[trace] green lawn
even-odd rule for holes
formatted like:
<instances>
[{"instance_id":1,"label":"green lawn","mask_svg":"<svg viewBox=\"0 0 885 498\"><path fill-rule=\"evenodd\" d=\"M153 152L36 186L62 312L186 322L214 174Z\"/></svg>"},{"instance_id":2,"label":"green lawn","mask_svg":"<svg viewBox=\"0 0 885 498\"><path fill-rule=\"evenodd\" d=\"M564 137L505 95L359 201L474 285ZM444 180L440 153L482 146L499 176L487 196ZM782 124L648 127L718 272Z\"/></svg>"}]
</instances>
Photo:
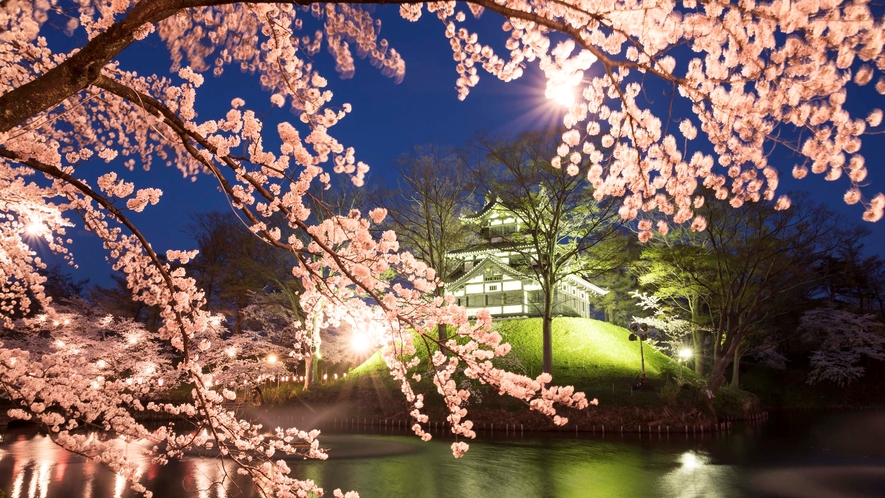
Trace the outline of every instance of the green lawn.
<instances>
[{"instance_id":1,"label":"green lawn","mask_svg":"<svg viewBox=\"0 0 885 498\"><path fill-rule=\"evenodd\" d=\"M686 386L680 387L676 382L681 367L678 363L644 343L646 372L653 389L641 391L634 388L640 373L639 343L628 339L630 334L626 329L597 320L577 318L556 318L553 323L553 384L571 385L591 399L597 398L601 404L588 412L582 423L634 424L638 421L644 423L656 420L679 425L697 423L692 414L709 413L709 401L702 393L704 384L691 370L682 369ZM313 406L335 405L345 413L358 413L365 418L405 417L409 408L380 355L376 353L341 379L304 392L297 387L276 394L272 388L265 395L273 404L293 402ZM511 354L494 360L498 367L533 377L542 372L542 323L541 318L498 320L494 326L512 346ZM523 402L498 395L486 386L472 380L473 387L482 400L472 399L470 409L474 416L492 420L506 419L512 414L526 411ZM736 417L759 405L754 395L724 387L713 403L718 415ZM413 370L424 378L415 387L415 391L426 393L425 404L428 413L441 413L445 409L430 379L428 353L420 338L416 338L418 353L423 362ZM455 377L459 384L466 380L462 374Z\"/></svg>"},{"instance_id":2,"label":"green lawn","mask_svg":"<svg viewBox=\"0 0 885 498\"><path fill-rule=\"evenodd\" d=\"M640 406L658 402L659 391L666 383L664 373L678 374L679 364L647 344L643 345L646 372L655 390L651 392L640 392L632 389L640 374L640 361L639 342L628 340L630 332L622 327L591 319L575 318L558 318L553 321L553 376L555 384L574 386L588 395L610 403ZM501 321L496 324L496 328L513 348L511 353L515 368L528 376L536 376L542 371L542 320L538 318ZM694 374L686 369L684 375L686 379L695 379Z\"/></svg>"},{"instance_id":3,"label":"green lawn","mask_svg":"<svg viewBox=\"0 0 885 498\"><path fill-rule=\"evenodd\" d=\"M671 377L678 374L679 364L648 345L644 345L646 372L655 390L648 392L641 392L632 388L638 379L640 371L639 342L628 341L629 331L621 327L595 320L579 318L556 318L553 323L553 383L559 385L572 385L592 398L596 397L608 404L627 406L646 406L660 403L660 390L668 384L665 373L669 372ZM542 323L541 318L498 320L493 326L513 348L506 357L495 360L497 366L532 377L539 375L542 370ZM395 389L380 354L376 354L350 372L347 379L330 386L340 396L345 393L354 394L353 388L358 386L378 389L383 386ZM419 341L416 345L423 361L417 370L427 371L427 350ZM677 393L671 399L690 397L690 392ZM684 375L686 379L695 379L695 375L686 368ZM424 390L436 390L428 384Z\"/></svg>"}]
</instances>

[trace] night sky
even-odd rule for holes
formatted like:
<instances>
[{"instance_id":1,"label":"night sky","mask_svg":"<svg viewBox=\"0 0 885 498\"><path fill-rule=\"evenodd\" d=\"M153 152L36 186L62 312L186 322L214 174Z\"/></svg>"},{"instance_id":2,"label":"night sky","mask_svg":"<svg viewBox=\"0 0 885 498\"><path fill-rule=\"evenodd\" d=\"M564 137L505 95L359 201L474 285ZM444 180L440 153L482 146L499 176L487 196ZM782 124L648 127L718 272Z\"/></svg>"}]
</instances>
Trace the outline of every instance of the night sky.
<instances>
[{"instance_id":1,"label":"night sky","mask_svg":"<svg viewBox=\"0 0 885 498\"><path fill-rule=\"evenodd\" d=\"M355 146L357 158L371 165L368 183L395 181L392 168L397 157L421 144L461 146L481 130L498 136L554 126L560 121L561 109L544 98L544 83L537 68L530 65L522 79L505 84L480 70L480 81L464 102L457 100L455 63L440 21L426 13L418 23L410 23L398 18L396 7L376 7L375 12L382 20L382 34L406 61L406 76L399 85L362 60L357 60L354 78L342 81L334 71L331 58L324 48L313 58L335 95L333 106L351 102L354 111L330 131L346 146ZM157 162L151 172L137 172L126 179L136 179L136 187L159 187L165 192L159 203L132 217L157 250L196 248L184 232L191 213L230 209L212 177L205 175L193 183L182 179L180 173ZM198 90L197 105L200 120L217 119L227 111L231 98L240 97L266 121L265 150L278 150L274 137L277 121L298 119L285 108L271 108L268 94L260 90L255 75L241 73L237 67L228 67L220 79L206 73L206 83ZM835 182L826 182L821 175L810 175L802 181L793 180L790 173L795 160L780 153L771 157L781 173L780 193L804 189L853 221L871 228L873 234L865 240L870 251L885 253L885 220L873 225L861 221L862 207L843 205L841 198L848 186L847 175ZM90 283L108 285L111 269L104 260L105 253L96 239L79 228L75 230L74 256L81 269L73 272L76 279L90 278ZM155 35L126 49L120 59L122 68L169 75L169 54ZM885 173L878 164L885 151L885 139L880 135L865 136L862 149L870 174L864 194L868 198L885 189ZM878 95L871 84L861 89L851 85L847 104L856 117L864 117L874 107L882 107L885 97ZM487 13L473 25L479 29L481 42L500 48L505 40L501 17ZM109 166L99 159L83 165L90 180L107 171ZM661 87L646 87L652 108L669 102ZM50 43L71 43L63 34L50 35ZM701 136L691 144L698 147Z\"/></svg>"}]
</instances>

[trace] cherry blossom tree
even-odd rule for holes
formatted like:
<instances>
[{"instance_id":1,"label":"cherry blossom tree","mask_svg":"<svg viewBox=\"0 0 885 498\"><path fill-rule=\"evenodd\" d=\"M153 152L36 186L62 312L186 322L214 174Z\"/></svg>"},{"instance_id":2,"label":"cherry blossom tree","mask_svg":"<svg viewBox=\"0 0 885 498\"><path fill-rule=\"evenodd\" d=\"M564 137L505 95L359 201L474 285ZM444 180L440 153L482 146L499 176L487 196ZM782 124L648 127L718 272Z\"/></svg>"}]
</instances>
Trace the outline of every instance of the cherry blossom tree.
<instances>
[{"instance_id":1,"label":"cherry blossom tree","mask_svg":"<svg viewBox=\"0 0 885 498\"><path fill-rule=\"evenodd\" d=\"M645 325L661 332L662 336L654 341L654 346L672 358L677 359L680 352L686 345L686 337L691 337L700 327L691 321L680 318L677 314L668 313L660 297L634 291L629 295L638 301L638 305L647 316L633 316L633 322Z\"/></svg>"},{"instance_id":2,"label":"cherry blossom tree","mask_svg":"<svg viewBox=\"0 0 885 498\"><path fill-rule=\"evenodd\" d=\"M236 397L230 394L242 390L247 396L255 391L264 383L290 374L302 357L301 352L304 335L291 325L283 330L272 329L254 330L250 328L231 334L223 324L224 320L221 315L215 315L210 319L211 325L198 334L200 345L200 360L207 378L211 384L225 390L227 399L233 401ZM245 315L251 319L263 310L251 306L246 308Z\"/></svg>"},{"instance_id":3,"label":"cherry blossom tree","mask_svg":"<svg viewBox=\"0 0 885 498\"><path fill-rule=\"evenodd\" d=\"M434 354L434 384L447 404L452 431L460 437L474 437L464 404L470 392L457 389L451 375L457 368L563 423L553 404L584 408L588 400L568 388L546 387L550 376L529 379L496 369L490 360L510 350L483 315L469 324L463 309L440 297L423 299L437 287L436 271L398 249L395 233L374 237L369 227L384 220L384 209L342 214L312 224L307 199L329 184L333 171L362 184L369 167L331 132L355 108L334 98L312 60L325 47L342 78L355 74L354 52L394 80L403 78L406 62L380 35L378 19L358 1L238 2L230 0L0 0L0 270L0 310L6 327L35 300L48 307L39 270L44 265L28 241L38 237L64 258L72 257L67 231L75 222L101 239L114 268L123 271L134 298L159 309L159 336L181 351L178 372L194 386L190 403L141 405L137 397L118 389L94 390L80 363L45 361L10 348L0 348L0 384L25 404L11 415L40 419L63 447L99 458L123 475L136 476L122 453L73 431L82 419L100 421L107 430L157 443L159 461L197 447L213 447L253 478L265 494L289 496L323 492L314 482L294 479L276 452L323 458L315 433L291 428L271 435L220 406L230 393L212 386L199 354L218 345L199 338L212 326L204 295L183 267L196 253L170 249L162 260L130 216L160 201L161 190L136 187L125 171L166 162L187 180L208 173L258 237L295 257L292 272L304 289L299 301L312 327L348 323L373 324L390 369L412 406L415 433L428 440L423 394L412 390L413 338L432 348L437 325L451 325L455 337L444 344L450 355ZM849 88L870 83L882 71L885 34L866 1L687 1L682 2L474 0L465 2L395 2L403 19L416 22L424 14L436 17L454 52L458 98L464 99L479 80L480 68L505 82L520 77L530 62L544 72L549 95L574 92L563 124L567 129L552 163L588 178L598 196L623 197L619 215L630 220L655 210L701 231L707 223L693 211L705 201L695 190L701 183L735 204L775 197L779 177L765 147L778 143L802 158L792 174L825 173L831 181L847 175L846 202L865 205L864 219L876 221L885 213L885 195L866 196L859 190L868 173L859 152L864 131L881 123L882 111L853 117L844 106ZM297 120L268 126L240 97L215 116L199 120L194 107L204 98L199 89L208 73L221 77L232 65L250 71L273 105L289 107ZM146 40L167 45L173 69L169 74L143 74L119 62L122 50ZM196 432L183 433L169 426L150 433L132 417L141 408L181 414L194 421ZM464 23L487 10L502 17L505 50L493 49ZM672 86L672 115L660 116L638 99L646 78ZM716 155L688 148L700 132ZM291 236L265 221L274 216L285 219ZM393 284L378 277L391 268L403 278ZM47 36L60 23L75 37ZM651 237L652 223L642 219L640 238ZM451 447L457 457L468 447L460 439ZM663 219L655 228L664 233L669 222ZM885 91L881 76L875 89Z\"/></svg>"},{"instance_id":4,"label":"cherry blossom tree","mask_svg":"<svg viewBox=\"0 0 885 498\"><path fill-rule=\"evenodd\" d=\"M823 381L830 381L842 387L863 376L866 371L860 362L864 357L877 360L885 360L885 337L882 333L882 325L874 315L867 314L863 315L846 310L829 307L823 307L806 311L802 316L800 329L804 331L806 336L813 336L820 346L810 357L811 370L808 376L808 384L814 384Z\"/></svg>"},{"instance_id":5,"label":"cherry blossom tree","mask_svg":"<svg viewBox=\"0 0 885 498\"><path fill-rule=\"evenodd\" d=\"M149 389L145 388L142 392L154 395L165 388L178 384L177 372L172 368L173 358L163 347L157 336L148 330L141 324L130 319L122 319L101 313L99 309L80 299L72 299L69 304L52 306L46 313L41 313L16 321L15 327L4 331L2 341L5 348L41 356L41 360L60 363L71 362L80 365L76 369L84 368L94 374L93 385L108 388L107 381L121 380L126 389L142 385L156 386Z\"/></svg>"}]
</instances>

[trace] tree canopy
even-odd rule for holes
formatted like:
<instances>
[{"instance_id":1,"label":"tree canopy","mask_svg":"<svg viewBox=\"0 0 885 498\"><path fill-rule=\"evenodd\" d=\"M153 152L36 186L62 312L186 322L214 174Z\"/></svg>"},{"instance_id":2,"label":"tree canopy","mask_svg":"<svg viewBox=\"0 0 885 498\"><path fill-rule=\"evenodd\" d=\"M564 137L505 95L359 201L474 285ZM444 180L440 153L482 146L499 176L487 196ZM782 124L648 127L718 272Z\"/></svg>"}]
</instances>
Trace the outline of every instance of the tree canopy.
<instances>
[{"instance_id":1,"label":"tree canopy","mask_svg":"<svg viewBox=\"0 0 885 498\"><path fill-rule=\"evenodd\" d=\"M715 199L702 207L709 224L703 233L675 232L644 250L637 268L640 282L655 290L656 295L681 311L680 315L694 326L695 359L702 361L699 336L706 327L712 340L712 364L707 387L714 393L725 381L725 368L740 359L749 336L774 316L791 310L782 299L815 287L824 278L817 267L855 234L842 218L814 201L800 196L791 210L778 211L769 203L750 203L734 209Z\"/></svg>"}]
</instances>

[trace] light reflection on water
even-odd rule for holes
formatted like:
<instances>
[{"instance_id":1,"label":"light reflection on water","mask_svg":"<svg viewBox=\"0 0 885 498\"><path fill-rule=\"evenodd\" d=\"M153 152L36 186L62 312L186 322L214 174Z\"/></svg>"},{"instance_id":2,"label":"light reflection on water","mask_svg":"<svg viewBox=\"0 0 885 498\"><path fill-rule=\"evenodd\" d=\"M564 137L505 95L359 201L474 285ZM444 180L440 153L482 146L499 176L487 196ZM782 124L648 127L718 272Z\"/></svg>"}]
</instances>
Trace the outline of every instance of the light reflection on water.
<instances>
[{"instance_id":1,"label":"light reflection on water","mask_svg":"<svg viewBox=\"0 0 885 498\"><path fill-rule=\"evenodd\" d=\"M885 416L878 414L850 414L784 425L773 422L763 429L740 430L728 435L685 436L613 435L577 438L552 435L476 441L462 460L452 459L448 441L436 439L427 445L413 437L358 434L321 436L321 443L331 449L329 461L289 461L294 475L315 480L328 488L357 489L363 498L385 497L446 498L551 498L606 497L717 498L746 497L861 498L885 495L885 451L876 441L885 440ZM11 498L127 498L133 495L126 482L98 464L59 449L50 439L31 430L7 431L0 446L0 488ZM230 463L223 467L215 460L194 458L160 467L142 455L139 443L117 442L138 465L142 483L160 498L226 498L258 496Z\"/></svg>"}]
</instances>

